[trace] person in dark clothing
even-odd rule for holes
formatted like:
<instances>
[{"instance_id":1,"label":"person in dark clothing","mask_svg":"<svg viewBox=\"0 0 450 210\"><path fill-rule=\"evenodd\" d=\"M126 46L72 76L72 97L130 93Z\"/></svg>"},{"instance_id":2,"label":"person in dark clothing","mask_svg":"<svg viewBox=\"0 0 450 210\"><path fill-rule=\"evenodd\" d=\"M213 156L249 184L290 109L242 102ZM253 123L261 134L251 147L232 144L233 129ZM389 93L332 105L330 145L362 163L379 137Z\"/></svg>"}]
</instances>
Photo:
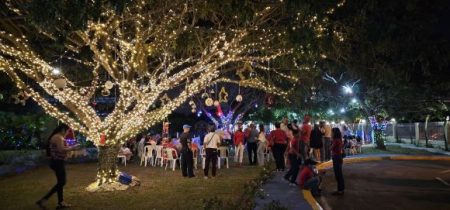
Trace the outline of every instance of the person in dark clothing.
<instances>
[{"instance_id":1,"label":"person in dark clothing","mask_svg":"<svg viewBox=\"0 0 450 210\"><path fill-rule=\"evenodd\" d=\"M284 177L285 180L289 181L291 186L295 186L297 185L296 181L298 174L299 170L299 166L301 159L300 160L299 146L299 142L300 140L298 135L296 136L291 135L289 142L288 151L288 157L290 164L290 168L289 170Z\"/></svg>"},{"instance_id":2,"label":"person in dark clothing","mask_svg":"<svg viewBox=\"0 0 450 210\"><path fill-rule=\"evenodd\" d=\"M187 124L183 125L183 132L180 136L180 142L182 146L181 153L181 160L182 176L192 178L190 177L195 177L193 171L193 154L191 146L192 142L192 135L190 134L190 130L191 126Z\"/></svg>"},{"instance_id":3,"label":"person in dark clothing","mask_svg":"<svg viewBox=\"0 0 450 210\"><path fill-rule=\"evenodd\" d=\"M249 162L250 165L256 165L257 163L257 144L258 132L257 132L255 124L251 123L253 124L250 124L250 129L246 134L247 143L247 147Z\"/></svg>"},{"instance_id":4,"label":"person in dark clothing","mask_svg":"<svg viewBox=\"0 0 450 210\"><path fill-rule=\"evenodd\" d=\"M311 133L310 145L313 149L314 155L315 160L320 161L321 159L321 150L323 146L322 137L323 137L323 133L319 127L319 125L317 124L315 124L313 129Z\"/></svg>"},{"instance_id":5,"label":"person in dark clothing","mask_svg":"<svg viewBox=\"0 0 450 210\"><path fill-rule=\"evenodd\" d=\"M50 167L55 173L57 180L57 184L42 198L38 201L36 203L40 208L45 209L45 204L48 199L55 193L57 193L58 199L58 204L57 208L66 208L72 206L63 201L63 188L66 183L65 158L66 160L67 152L76 149L80 146L77 144L69 147L66 143L64 137L69 128L66 124L61 124L54 129L48 140L47 155L50 156Z\"/></svg>"},{"instance_id":6,"label":"person in dark clothing","mask_svg":"<svg viewBox=\"0 0 450 210\"><path fill-rule=\"evenodd\" d=\"M335 176L337 183L337 191L332 194L335 195L343 195L344 193L345 186L344 185L344 179L342 170L343 160L343 148L342 135L339 129L340 128L333 128L332 133L332 139L331 152L332 156L333 168Z\"/></svg>"}]
</instances>

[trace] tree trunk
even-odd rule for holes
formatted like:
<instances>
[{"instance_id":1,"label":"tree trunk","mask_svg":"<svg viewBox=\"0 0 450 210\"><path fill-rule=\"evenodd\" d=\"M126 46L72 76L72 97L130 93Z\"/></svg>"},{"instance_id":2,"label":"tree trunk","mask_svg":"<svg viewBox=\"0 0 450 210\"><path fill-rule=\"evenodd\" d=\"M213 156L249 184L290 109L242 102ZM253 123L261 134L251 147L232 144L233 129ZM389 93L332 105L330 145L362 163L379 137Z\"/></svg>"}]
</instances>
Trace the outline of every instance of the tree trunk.
<instances>
[{"instance_id":1,"label":"tree trunk","mask_svg":"<svg viewBox=\"0 0 450 210\"><path fill-rule=\"evenodd\" d=\"M111 183L116 181L119 171L117 165L117 156L119 152L120 148L120 145L109 145L105 146L99 146L98 149L98 167L97 178L98 184L99 186L103 184Z\"/></svg>"},{"instance_id":2,"label":"tree trunk","mask_svg":"<svg viewBox=\"0 0 450 210\"><path fill-rule=\"evenodd\" d=\"M386 150L386 146L385 146L383 137L382 136L382 131L380 130L375 130L374 132L374 136L377 149Z\"/></svg>"}]
</instances>

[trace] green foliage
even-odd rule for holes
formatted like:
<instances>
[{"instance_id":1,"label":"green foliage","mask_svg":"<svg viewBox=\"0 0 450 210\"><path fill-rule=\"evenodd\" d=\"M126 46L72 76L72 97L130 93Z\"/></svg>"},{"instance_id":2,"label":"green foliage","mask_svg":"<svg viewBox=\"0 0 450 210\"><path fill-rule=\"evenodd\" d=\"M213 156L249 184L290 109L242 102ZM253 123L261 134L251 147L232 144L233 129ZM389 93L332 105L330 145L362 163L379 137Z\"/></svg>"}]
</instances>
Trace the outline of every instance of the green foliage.
<instances>
[{"instance_id":1,"label":"green foliage","mask_svg":"<svg viewBox=\"0 0 450 210\"><path fill-rule=\"evenodd\" d=\"M0 112L0 149L14 149L33 148L37 148L42 147L45 143L45 138L47 137L41 136L47 128L48 121L50 123L51 118L43 114L38 114L18 115L14 113L6 112Z\"/></svg>"}]
</instances>

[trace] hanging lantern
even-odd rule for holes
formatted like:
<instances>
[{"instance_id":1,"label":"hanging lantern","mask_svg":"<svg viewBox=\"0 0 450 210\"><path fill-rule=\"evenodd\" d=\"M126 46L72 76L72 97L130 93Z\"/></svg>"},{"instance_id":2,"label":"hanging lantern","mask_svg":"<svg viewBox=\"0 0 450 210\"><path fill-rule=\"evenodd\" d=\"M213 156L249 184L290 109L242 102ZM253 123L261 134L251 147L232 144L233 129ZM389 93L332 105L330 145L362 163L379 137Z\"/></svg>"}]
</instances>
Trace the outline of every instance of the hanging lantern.
<instances>
[{"instance_id":1,"label":"hanging lantern","mask_svg":"<svg viewBox=\"0 0 450 210\"><path fill-rule=\"evenodd\" d=\"M108 81L105 82L104 87L109 90L113 88L114 84L114 83L108 80Z\"/></svg>"},{"instance_id":2,"label":"hanging lantern","mask_svg":"<svg viewBox=\"0 0 450 210\"><path fill-rule=\"evenodd\" d=\"M212 98L207 98L205 101L205 105L210 106L212 106L214 102Z\"/></svg>"},{"instance_id":3,"label":"hanging lantern","mask_svg":"<svg viewBox=\"0 0 450 210\"><path fill-rule=\"evenodd\" d=\"M79 94L83 96L87 95L88 91L87 89L83 87L84 88L80 88L79 90Z\"/></svg>"},{"instance_id":4,"label":"hanging lantern","mask_svg":"<svg viewBox=\"0 0 450 210\"><path fill-rule=\"evenodd\" d=\"M110 95L110 91L107 89L103 89L101 92L102 96L106 96L105 97Z\"/></svg>"},{"instance_id":5,"label":"hanging lantern","mask_svg":"<svg viewBox=\"0 0 450 210\"><path fill-rule=\"evenodd\" d=\"M243 98L243 96L239 94L239 95L236 96L236 101L238 102L242 102Z\"/></svg>"},{"instance_id":6,"label":"hanging lantern","mask_svg":"<svg viewBox=\"0 0 450 210\"><path fill-rule=\"evenodd\" d=\"M65 79L63 78L59 78L54 80L54 84L56 87L57 88L61 91L67 86L67 83Z\"/></svg>"},{"instance_id":7,"label":"hanging lantern","mask_svg":"<svg viewBox=\"0 0 450 210\"><path fill-rule=\"evenodd\" d=\"M214 101L214 106L216 106L216 107L220 105L220 102L217 100Z\"/></svg>"}]
</instances>

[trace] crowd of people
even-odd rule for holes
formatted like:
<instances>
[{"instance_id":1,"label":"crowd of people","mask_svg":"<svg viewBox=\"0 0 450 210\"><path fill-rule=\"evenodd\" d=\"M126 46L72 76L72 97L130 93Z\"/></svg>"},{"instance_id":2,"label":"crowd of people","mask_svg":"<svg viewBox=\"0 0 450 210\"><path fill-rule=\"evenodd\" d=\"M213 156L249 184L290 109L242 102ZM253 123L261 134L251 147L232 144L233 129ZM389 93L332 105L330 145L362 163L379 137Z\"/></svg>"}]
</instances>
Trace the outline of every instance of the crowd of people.
<instances>
[{"instance_id":1,"label":"crowd of people","mask_svg":"<svg viewBox=\"0 0 450 210\"><path fill-rule=\"evenodd\" d=\"M343 158L347 153L357 153L361 146L361 138L352 135L351 131L347 126L334 127L323 121L312 125L310 116L305 116L301 125L295 120L289 123L286 117L280 122L274 122L275 127L272 131L267 132L264 125L260 124L257 129L255 124L251 123L244 129L243 122L237 122L235 132L225 132L214 125L209 125L208 132L200 142L194 143L190 125L183 125L183 133L177 138L172 139L167 136L153 135L155 136L143 135L138 143L135 138L128 140L120 149L119 154L124 155L128 161L135 155L142 156L140 148L146 145L161 145L165 148L172 148L175 153L180 154L181 176L190 178L195 177L193 168L194 154L198 154L199 147L203 152L205 160L203 172L204 179L209 179L210 167L212 177L217 177L217 163L219 155L219 147L227 147L227 157L229 148L230 154L234 154L234 161L237 167L244 165L244 149L248 155L248 164L262 166L271 158L268 154L272 153L277 172L284 173L283 180L287 181L291 186L298 186L306 189L310 189L313 195L320 195L321 176L315 167L316 163L332 160L334 173L337 183L337 191L332 195L343 195L345 187L342 170ZM59 206L64 207L70 206L63 201L63 187L66 181L64 162L67 152L76 149L79 145L67 146L64 140L64 136L69 128L65 125L59 125L49 139L48 155L51 157L50 166L55 172L57 179L57 184L42 199L37 202L37 206L44 206L44 204L52 194L57 193ZM286 171L286 165L290 167Z\"/></svg>"},{"instance_id":2,"label":"crowd of people","mask_svg":"<svg viewBox=\"0 0 450 210\"><path fill-rule=\"evenodd\" d=\"M225 145L234 156L235 167L241 167L244 162L244 151L246 151L249 165L264 165L268 160L274 158L277 172L285 173L283 178L290 185L310 189L314 195L320 195L320 188L321 178L314 165L321 162L333 160L333 167L338 187L335 195L342 195L344 191L344 181L342 173L342 160L345 155L357 153L361 146L361 138L352 135L352 131L345 125L338 127L323 121L312 123L310 116L305 116L300 125L296 119L290 123L286 117L280 122L275 122L273 131L267 132L263 124L257 125L253 123L248 124L244 130L243 122L237 122L235 132L225 132L214 125L208 126L208 132L200 142L194 142L190 125L183 125L183 132L177 140L166 137L145 135L137 142L133 139L127 142L121 151L130 158L139 146L148 145L161 145L165 148L173 148L180 156L181 171L183 177L195 177L193 166L193 160L199 149L203 150L205 161L203 175L204 179L210 178L217 175L217 163L219 155L218 148ZM228 143L231 138L231 145ZM268 157L271 152L272 157ZM286 171L286 166L290 167Z\"/></svg>"}]
</instances>

